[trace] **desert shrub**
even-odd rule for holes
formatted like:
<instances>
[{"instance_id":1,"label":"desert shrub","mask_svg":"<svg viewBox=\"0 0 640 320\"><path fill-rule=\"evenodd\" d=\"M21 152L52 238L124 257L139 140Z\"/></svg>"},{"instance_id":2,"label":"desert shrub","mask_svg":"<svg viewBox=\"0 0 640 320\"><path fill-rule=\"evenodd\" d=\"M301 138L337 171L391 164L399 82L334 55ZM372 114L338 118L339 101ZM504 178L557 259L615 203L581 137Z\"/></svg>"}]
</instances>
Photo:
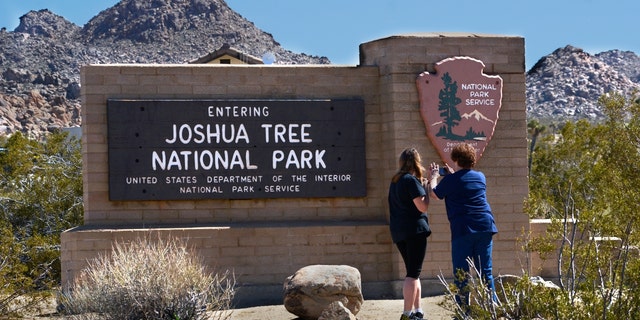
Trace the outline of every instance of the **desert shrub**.
<instances>
[{"instance_id":1,"label":"desert shrub","mask_svg":"<svg viewBox=\"0 0 640 320\"><path fill-rule=\"evenodd\" d=\"M488 288L483 277L478 276L480 273L476 267L472 259L468 258L467 261L470 272L464 272L460 269L455 275L457 282L465 282L466 286L462 288L458 288L454 283L448 283L445 276L440 274L438 278L443 286L445 286L447 299L442 302L441 306L450 311L456 319L495 319L499 311L495 291ZM457 302L459 300L468 302L463 306Z\"/></svg>"},{"instance_id":2,"label":"desert shrub","mask_svg":"<svg viewBox=\"0 0 640 320\"><path fill-rule=\"evenodd\" d=\"M640 282L640 179L640 99L636 96L629 98L611 92L599 100L607 117L597 124L584 121L564 124L554 135L532 137L530 151L530 191L524 209L532 217L543 217L551 219L551 224L544 235L526 241L525 252L535 252L555 263L559 274L551 280L558 286L554 289L535 284L524 271L519 280L498 291L498 302L488 304L487 293L480 279L473 280L473 275L465 275L471 278L469 290L474 298L470 310L462 310L449 302L452 312L465 319L640 319L640 292L636 289ZM537 124L531 123L532 134L538 135L544 132ZM450 288L450 295L455 295L455 288ZM526 265L522 270L530 270Z\"/></svg>"},{"instance_id":3,"label":"desert shrub","mask_svg":"<svg viewBox=\"0 0 640 320\"><path fill-rule=\"evenodd\" d=\"M130 243L115 242L110 256L105 255L92 260L71 285L61 293L59 301L65 313L76 319L127 319L131 320L156 319L186 320L191 319L212 319L213 311L226 310L230 309L235 282L230 272L218 273L211 273L183 243L175 239L150 241L141 239ZM216 313L215 319L227 319L230 313Z\"/></svg>"},{"instance_id":4,"label":"desert shrub","mask_svg":"<svg viewBox=\"0 0 640 320\"><path fill-rule=\"evenodd\" d=\"M467 285L462 293L454 284L448 283L444 275L439 276L441 282L446 288L447 299L443 300L440 305L451 312L455 319L467 320L502 319L507 320L514 319L580 319L576 317L580 312L569 303L569 299L559 287L537 278L531 278L527 275L521 276L501 276L495 278L495 291L489 290L484 281L478 274L473 262L468 260L472 272L458 275L467 279ZM462 306L456 303L456 295L461 293L469 295L469 306Z\"/></svg>"},{"instance_id":5,"label":"desert shrub","mask_svg":"<svg viewBox=\"0 0 640 320\"><path fill-rule=\"evenodd\" d=\"M606 115L602 122L593 124L584 121L565 124L556 136L546 138L533 153L533 163L530 181L530 193L524 209L533 216L551 217L552 223L543 237L531 240L541 243L551 243L559 276L552 280L560 286L554 300L549 301L550 309L558 309L556 319L634 319L640 317L640 310L637 306L640 296L636 288L640 278L639 246L640 212L640 154L640 101L637 96L629 98L611 92L599 100ZM565 317L562 311L567 308L573 310L571 316ZM542 247L538 246L531 249L537 252Z\"/></svg>"},{"instance_id":6,"label":"desert shrub","mask_svg":"<svg viewBox=\"0 0 640 320\"><path fill-rule=\"evenodd\" d=\"M49 298L53 289L59 287L60 277L60 234L63 230L76 226L82 222L83 210L82 197L81 150L79 141L63 132L56 132L48 135L40 142L16 133L8 137L0 137L0 150L0 316L16 317L23 312L31 312L38 308L45 299Z\"/></svg>"}]
</instances>

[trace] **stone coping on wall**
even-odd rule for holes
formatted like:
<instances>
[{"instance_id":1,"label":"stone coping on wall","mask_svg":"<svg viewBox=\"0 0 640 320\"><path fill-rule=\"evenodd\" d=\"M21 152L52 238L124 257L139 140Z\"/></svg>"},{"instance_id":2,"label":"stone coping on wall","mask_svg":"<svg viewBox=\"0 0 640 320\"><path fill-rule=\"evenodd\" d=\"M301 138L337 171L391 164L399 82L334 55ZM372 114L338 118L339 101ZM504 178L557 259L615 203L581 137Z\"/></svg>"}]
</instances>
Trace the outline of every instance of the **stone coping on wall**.
<instances>
[{"instance_id":1,"label":"stone coping on wall","mask_svg":"<svg viewBox=\"0 0 640 320\"><path fill-rule=\"evenodd\" d=\"M285 228L308 227L354 226L369 226L386 225L389 223L385 220L326 220L322 221L312 220L298 220L294 221L267 221L245 222L219 223L204 223L182 224L133 224L111 225L81 225L68 230L65 232L75 232L105 230L130 231L147 231L151 230L155 231L170 230L222 229L243 228Z\"/></svg>"},{"instance_id":2,"label":"stone coping on wall","mask_svg":"<svg viewBox=\"0 0 640 320\"><path fill-rule=\"evenodd\" d=\"M501 34L476 33L474 32L410 32L408 33L403 33L381 38L374 40L377 41L386 39L401 38L510 38L512 37L521 38L521 36L513 36Z\"/></svg>"}]
</instances>

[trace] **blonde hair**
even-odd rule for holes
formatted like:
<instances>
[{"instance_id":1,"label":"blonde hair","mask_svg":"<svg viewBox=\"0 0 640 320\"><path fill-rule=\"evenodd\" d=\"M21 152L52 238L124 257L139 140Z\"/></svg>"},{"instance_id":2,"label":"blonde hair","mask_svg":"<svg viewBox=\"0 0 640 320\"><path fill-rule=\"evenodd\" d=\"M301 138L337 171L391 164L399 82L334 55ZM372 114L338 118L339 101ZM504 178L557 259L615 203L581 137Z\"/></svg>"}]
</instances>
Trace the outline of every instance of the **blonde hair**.
<instances>
[{"instance_id":1,"label":"blonde hair","mask_svg":"<svg viewBox=\"0 0 640 320\"><path fill-rule=\"evenodd\" d=\"M407 148L401 152L399 159L400 170L396 173L392 179L394 183L398 181L403 174L409 173L415 176L420 182L425 175L425 169L421 163L421 156L415 148Z\"/></svg>"}]
</instances>

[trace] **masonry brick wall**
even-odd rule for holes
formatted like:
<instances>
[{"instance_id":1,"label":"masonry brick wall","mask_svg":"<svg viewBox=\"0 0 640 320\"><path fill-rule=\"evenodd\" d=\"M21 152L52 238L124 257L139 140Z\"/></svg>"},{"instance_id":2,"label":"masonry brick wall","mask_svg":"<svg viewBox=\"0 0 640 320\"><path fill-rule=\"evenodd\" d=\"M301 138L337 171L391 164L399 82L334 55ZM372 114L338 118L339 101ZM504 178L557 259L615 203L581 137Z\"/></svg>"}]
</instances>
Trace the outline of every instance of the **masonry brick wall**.
<instances>
[{"instance_id":1,"label":"masonry brick wall","mask_svg":"<svg viewBox=\"0 0 640 320\"><path fill-rule=\"evenodd\" d=\"M359 268L364 283L389 283L404 278L404 269L388 232L387 194L389 179L397 169L397 158L401 150L409 146L417 147L427 163L439 160L436 151L428 140L420 114L415 78L423 71L434 72L433 65L444 58L464 55L479 59L486 64L485 73L500 75L504 80L503 103L496 131L477 167L487 175L488 194L500 232L495 239L494 266L496 273L517 273L521 268L515 253L520 251L517 241L523 230L528 230L528 219L521 208L528 189L527 184L524 43L522 38L490 35L422 34L385 38L360 45L361 60L359 66L199 65L90 65L82 68L83 136L83 164L85 224L62 234L63 284L73 279L89 259L110 250L113 241L128 241L151 234L185 238L211 266L234 270L240 285L281 285L288 275L309 264L346 264ZM367 194L365 198L278 199L175 201L108 201L108 163L106 103L110 98L136 99L362 99L365 103L366 160ZM423 278L433 279L450 269L449 228L442 201L433 201L429 213L433 231L424 265Z\"/></svg>"},{"instance_id":2,"label":"masonry brick wall","mask_svg":"<svg viewBox=\"0 0 640 320\"><path fill-rule=\"evenodd\" d=\"M358 268L366 282L388 281L391 267L390 242L387 229L384 225L368 223L325 223L321 224L299 223L251 223L247 224L181 226L168 226L152 228L130 228L106 229L82 227L65 234L65 248L62 259L67 261L66 269L75 269L85 267L87 259L96 258L96 252L108 252L115 241L127 243L141 239L165 239L169 237L179 239L196 252L206 264L218 270L223 269L232 270L240 284L282 284L287 276L292 274L301 267L311 264L346 264Z\"/></svg>"},{"instance_id":3,"label":"masonry brick wall","mask_svg":"<svg viewBox=\"0 0 640 320\"><path fill-rule=\"evenodd\" d=\"M526 257L519 255L522 251L519 241L529 229L529 218L523 211L523 202L528 192L526 134L524 39L517 37L462 34L417 34L411 35L395 36L366 43L360 45L360 66L379 66L380 73L381 110L385 119L392 119L383 125L389 131L384 134L385 144L395 151L394 156L387 157L386 176L391 176L397 169L397 154L406 147L416 147L423 157L424 162L440 161L438 153L429 141L419 111L419 100L415 83L416 76L425 71L435 73L435 64L447 58L457 56L467 56L483 61L486 74L501 76L504 82L502 106L494 135L475 168L487 175L487 194L500 232L494 239L494 270L496 274L520 273L522 269L526 269ZM442 269L450 277L451 261L449 244L450 234L443 201L432 200L429 210L430 224L434 232L429 242L423 273L430 277L436 277Z\"/></svg>"}]
</instances>

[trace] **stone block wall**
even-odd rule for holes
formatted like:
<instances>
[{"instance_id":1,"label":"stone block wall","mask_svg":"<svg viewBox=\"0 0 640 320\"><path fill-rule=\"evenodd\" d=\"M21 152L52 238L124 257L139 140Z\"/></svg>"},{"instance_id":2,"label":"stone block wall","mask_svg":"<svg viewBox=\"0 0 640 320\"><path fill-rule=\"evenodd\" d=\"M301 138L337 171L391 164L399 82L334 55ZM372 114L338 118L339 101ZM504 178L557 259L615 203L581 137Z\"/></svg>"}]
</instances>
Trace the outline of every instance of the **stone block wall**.
<instances>
[{"instance_id":1,"label":"stone block wall","mask_svg":"<svg viewBox=\"0 0 640 320\"><path fill-rule=\"evenodd\" d=\"M495 273L520 273L518 237L529 228L528 219L522 208L528 190L527 173L524 53L524 40L519 37L461 34L420 34L397 36L360 44L361 61L359 66L199 65L90 65L82 68L83 128L83 164L85 224L62 234L63 284L75 277L89 259L109 250L113 241L129 241L150 233L187 239L209 265L235 271L240 286L281 287L285 279L299 268L312 264L346 264L360 269L366 297L374 295L374 287L388 294L402 295L393 285L404 277L404 268L388 232L387 190L390 178L397 169L397 159L401 150L409 146L418 148L426 162L439 161L438 154L429 141L420 114L415 78L423 71L434 72L433 65L443 59L455 56L470 56L486 63L485 73L500 75L504 80L503 103L495 133L477 167L487 175L488 195L500 232L495 238L494 253ZM109 98L137 99L362 99L365 104L366 160L367 196L363 198L324 198L178 201L108 201L108 160L106 103ZM429 241L422 278L433 283L433 288L424 288L425 292L443 291L436 280L440 272L450 273L449 229L443 202L433 201L429 211L433 234Z\"/></svg>"},{"instance_id":2,"label":"stone block wall","mask_svg":"<svg viewBox=\"0 0 640 320\"><path fill-rule=\"evenodd\" d=\"M494 135L476 166L487 178L487 196L492 208L499 231L494 238L494 273L499 274L515 273L520 274L522 269L526 269L526 257L522 255L520 240L530 227L528 217L523 211L523 202L528 192L526 131L524 38L516 37L470 34L443 34L428 33L422 34L395 36L366 43L360 45L360 66L378 66L380 72L381 90L381 118L396 120L384 122L383 136L387 145L393 146L396 155L406 146L416 147L421 153L424 162L440 161L439 156L427 137L425 128L418 110L419 104L415 80L417 75L425 71L435 73L435 63L450 57L467 56L483 61L485 65L484 73L501 76L504 82L502 105ZM427 277L437 277L440 271L449 272L444 275L450 277L451 261L449 244L450 234L443 201L433 200L428 211L433 232L429 242L424 266ZM389 156L385 168L386 176L391 176L397 169L397 157Z\"/></svg>"}]
</instances>

